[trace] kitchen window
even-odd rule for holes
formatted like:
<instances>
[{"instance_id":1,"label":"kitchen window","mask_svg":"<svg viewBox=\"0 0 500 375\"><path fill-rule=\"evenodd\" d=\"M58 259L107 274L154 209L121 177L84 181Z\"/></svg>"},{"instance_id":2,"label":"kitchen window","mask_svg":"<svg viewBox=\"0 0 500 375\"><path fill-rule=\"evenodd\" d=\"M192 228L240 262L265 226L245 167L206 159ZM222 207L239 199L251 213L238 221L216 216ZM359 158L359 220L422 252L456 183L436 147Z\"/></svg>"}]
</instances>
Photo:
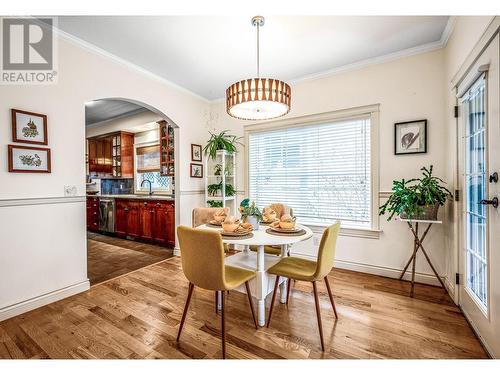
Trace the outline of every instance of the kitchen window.
<instances>
[{"instance_id":1,"label":"kitchen window","mask_svg":"<svg viewBox=\"0 0 500 375\"><path fill-rule=\"evenodd\" d=\"M378 174L375 152L377 148L375 142L379 106L375 106L377 110L366 113L362 108L348 116L334 112L317 116L294 119L259 125L248 126L246 136L248 147L247 155L249 168L247 186L250 198L261 208L275 202L282 202L292 207L295 215L301 223L314 226L327 226L341 219L343 228L354 228L372 230L378 230L378 217L377 213L378 201Z\"/></svg>"},{"instance_id":2,"label":"kitchen window","mask_svg":"<svg viewBox=\"0 0 500 375\"><path fill-rule=\"evenodd\" d=\"M141 186L142 181L146 179L151 182L151 191L159 193L168 194L172 194L171 177L160 175L160 146L157 144L148 146L136 147L136 168L135 191L140 192L149 193L149 182Z\"/></svg>"}]
</instances>

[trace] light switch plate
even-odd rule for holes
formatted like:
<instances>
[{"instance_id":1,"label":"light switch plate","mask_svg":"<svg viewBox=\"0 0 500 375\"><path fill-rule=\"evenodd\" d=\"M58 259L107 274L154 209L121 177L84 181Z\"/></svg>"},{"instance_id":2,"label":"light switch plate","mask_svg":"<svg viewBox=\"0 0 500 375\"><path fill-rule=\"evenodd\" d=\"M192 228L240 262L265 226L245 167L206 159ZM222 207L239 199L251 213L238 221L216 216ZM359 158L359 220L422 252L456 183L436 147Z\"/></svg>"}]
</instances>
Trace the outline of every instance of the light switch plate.
<instances>
[{"instance_id":1,"label":"light switch plate","mask_svg":"<svg viewBox=\"0 0 500 375\"><path fill-rule=\"evenodd\" d=\"M64 195L65 197L70 196L76 196L77 194L77 189L75 185L65 185L64 188Z\"/></svg>"}]
</instances>

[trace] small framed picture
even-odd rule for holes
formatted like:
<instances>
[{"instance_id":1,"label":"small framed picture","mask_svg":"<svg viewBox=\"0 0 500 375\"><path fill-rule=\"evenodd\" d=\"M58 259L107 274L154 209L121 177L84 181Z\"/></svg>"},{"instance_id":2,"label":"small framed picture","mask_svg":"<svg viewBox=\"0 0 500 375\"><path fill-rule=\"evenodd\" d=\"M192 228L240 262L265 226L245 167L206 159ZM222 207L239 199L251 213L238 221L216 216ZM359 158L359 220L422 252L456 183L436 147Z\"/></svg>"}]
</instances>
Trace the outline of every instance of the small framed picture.
<instances>
[{"instance_id":1,"label":"small framed picture","mask_svg":"<svg viewBox=\"0 0 500 375\"><path fill-rule=\"evenodd\" d=\"M412 121L395 123L395 140L395 155L406 154L427 153L427 120L419 120L417 121Z\"/></svg>"},{"instance_id":2,"label":"small framed picture","mask_svg":"<svg viewBox=\"0 0 500 375\"><path fill-rule=\"evenodd\" d=\"M46 148L12 145L8 145L8 172L27 173L51 173L51 156L50 149Z\"/></svg>"},{"instance_id":3,"label":"small framed picture","mask_svg":"<svg viewBox=\"0 0 500 375\"><path fill-rule=\"evenodd\" d=\"M190 176L193 177L198 178L202 178L203 176L203 165L201 164L190 163Z\"/></svg>"},{"instance_id":4,"label":"small framed picture","mask_svg":"<svg viewBox=\"0 0 500 375\"><path fill-rule=\"evenodd\" d=\"M202 146L200 145L195 144L191 144L191 157L192 161L201 162L202 160Z\"/></svg>"},{"instance_id":5,"label":"small framed picture","mask_svg":"<svg viewBox=\"0 0 500 375\"><path fill-rule=\"evenodd\" d=\"M15 109L11 109L12 123L12 136L13 142L47 145L48 144L47 129L47 115Z\"/></svg>"}]
</instances>

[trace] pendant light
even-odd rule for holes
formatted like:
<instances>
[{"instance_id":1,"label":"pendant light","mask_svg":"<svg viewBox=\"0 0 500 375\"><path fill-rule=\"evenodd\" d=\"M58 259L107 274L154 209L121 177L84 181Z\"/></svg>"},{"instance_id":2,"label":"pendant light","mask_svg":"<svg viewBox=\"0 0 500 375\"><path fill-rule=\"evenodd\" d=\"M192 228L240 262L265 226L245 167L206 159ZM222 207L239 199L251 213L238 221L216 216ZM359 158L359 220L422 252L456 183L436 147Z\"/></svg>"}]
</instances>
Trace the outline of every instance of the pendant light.
<instances>
[{"instance_id":1,"label":"pendant light","mask_svg":"<svg viewBox=\"0 0 500 375\"><path fill-rule=\"evenodd\" d=\"M291 89L289 85L283 81L276 79L260 77L260 59L259 30L264 24L264 17L260 16L254 16L251 21L252 25L256 27L257 31L257 78L251 78L239 81L233 84L226 89L226 110L229 115L236 118L246 120L263 120L275 118L285 115L290 111L291 99Z\"/></svg>"}]
</instances>

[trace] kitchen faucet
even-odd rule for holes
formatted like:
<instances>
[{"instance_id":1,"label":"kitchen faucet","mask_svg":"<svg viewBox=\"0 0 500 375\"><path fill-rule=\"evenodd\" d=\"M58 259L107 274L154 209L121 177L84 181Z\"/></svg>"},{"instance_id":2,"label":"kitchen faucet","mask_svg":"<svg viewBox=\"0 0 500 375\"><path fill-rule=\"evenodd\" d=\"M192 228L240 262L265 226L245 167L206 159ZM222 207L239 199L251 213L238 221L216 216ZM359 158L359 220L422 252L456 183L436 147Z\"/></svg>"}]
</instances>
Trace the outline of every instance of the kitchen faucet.
<instances>
[{"instance_id":1,"label":"kitchen faucet","mask_svg":"<svg viewBox=\"0 0 500 375\"><path fill-rule=\"evenodd\" d=\"M153 194L152 189L152 183L151 181L147 179L143 179L143 181L141 183L141 189L146 181L147 182L149 183L149 195L151 196Z\"/></svg>"}]
</instances>

